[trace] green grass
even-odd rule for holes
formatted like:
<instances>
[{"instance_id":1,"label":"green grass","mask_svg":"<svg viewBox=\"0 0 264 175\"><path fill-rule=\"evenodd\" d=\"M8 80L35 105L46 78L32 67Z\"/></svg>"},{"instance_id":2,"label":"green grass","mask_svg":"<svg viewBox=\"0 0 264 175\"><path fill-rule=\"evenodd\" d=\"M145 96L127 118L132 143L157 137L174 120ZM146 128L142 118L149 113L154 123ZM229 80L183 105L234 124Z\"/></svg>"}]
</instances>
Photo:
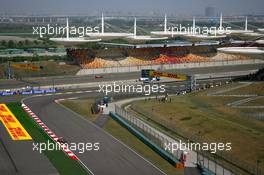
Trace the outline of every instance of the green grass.
<instances>
[{"instance_id":1,"label":"green grass","mask_svg":"<svg viewBox=\"0 0 264 175\"><path fill-rule=\"evenodd\" d=\"M8 103L7 105L9 109L10 109L30 135L33 139L35 143L43 143L48 141L51 142L55 143L42 129L22 108L20 103ZM67 156L64 152L60 150L55 150L57 151L44 151L44 153L56 169L57 169L60 174L67 175L77 174L78 172L78 175L85 175L89 174L80 164L79 162L74 160Z\"/></svg>"},{"instance_id":2,"label":"green grass","mask_svg":"<svg viewBox=\"0 0 264 175\"><path fill-rule=\"evenodd\" d=\"M179 119L182 121L187 120L191 120L193 118L191 117L186 117Z\"/></svg>"},{"instance_id":3,"label":"green grass","mask_svg":"<svg viewBox=\"0 0 264 175\"><path fill-rule=\"evenodd\" d=\"M61 104L68 108L69 108L74 111L88 119L92 121L95 121L97 119L97 115L96 114L92 114L91 108L93 104L94 102L95 104L95 99L77 99L75 100L66 100L61 102Z\"/></svg>"},{"instance_id":4,"label":"green grass","mask_svg":"<svg viewBox=\"0 0 264 175\"><path fill-rule=\"evenodd\" d=\"M115 121L113 119L109 118L109 119L105 125L104 125L103 129L122 142L127 145L156 166L158 167L167 174L170 175L181 175L183 174L183 170L179 170L174 167L161 157L155 152L150 148L147 146L136 137L120 125ZM63 101L60 103L62 104L68 108L78 113L84 117L92 121L94 121L97 119L98 115L93 115L91 112L90 108L93 102L95 101L92 99L77 99L73 100L69 100Z\"/></svg>"},{"instance_id":5,"label":"green grass","mask_svg":"<svg viewBox=\"0 0 264 175\"><path fill-rule=\"evenodd\" d=\"M0 79L5 77L4 73L5 75L5 69L4 65L0 64Z\"/></svg>"},{"instance_id":6,"label":"green grass","mask_svg":"<svg viewBox=\"0 0 264 175\"><path fill-rule=\"evenodd\" d=\"M17 77L33 77L50 76L69 75L75 75L78 71L80 68L79 66L75 65L67 65L69 64L61 65L55 61L36 61L38 62L29 63L31 64L38 67L43 66L43 69L41 69L38 71L34 71L21 69L13 68L14 74Z\"/></svg>"},{"instance_id":7,"label":"green grass","mask_svg":"<svg viewBox=\"0 0 264 175\"><path fill-rule=\"evenodd\" d=\"M258 83L254 83L249 86L247 86L231 91L230 91L224 94L255 94L264 95L264 82L256 82Z\"/></svg>"},{"instance_id":8,"label":"green grass","mask_svg":"<svg viewBox=\"0 0 264 175\"><path fill-rule=\"evenodd\" d=\"M194 135L197 139L209 142L232 142L232 151L224 153L254 166L257 159L261 160L261 167L264 167L264 151L263 147L264 143L264 125L263 121L245 117L241 117L245 110L227 107L226 104L244 98L236 97L214 97L206 96L207 91L202 91L203 92L189 94L184 96L172 97L172 103L160 103L154 99L147 101L141 101L133 102L131 108L138 116L152 125L174 137L177 137L183 134L188 137L193 137ZM260 84L254 85L247 90L243 88L243 93L256 92L260 92ZM225 85L222 89L226 89ZM211 92L214 89L210 89Z\"/></svg>"}]
</instances>

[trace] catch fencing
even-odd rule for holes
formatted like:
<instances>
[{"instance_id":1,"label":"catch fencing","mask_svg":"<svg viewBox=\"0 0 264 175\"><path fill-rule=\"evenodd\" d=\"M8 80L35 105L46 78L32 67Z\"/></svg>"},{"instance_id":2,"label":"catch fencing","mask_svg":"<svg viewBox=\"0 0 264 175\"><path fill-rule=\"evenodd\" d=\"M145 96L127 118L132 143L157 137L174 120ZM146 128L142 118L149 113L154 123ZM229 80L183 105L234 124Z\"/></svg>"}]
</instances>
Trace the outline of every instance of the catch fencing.
<instances>
[{"instance_id":1,"label":"catch fencing","mask_svg":"<svg viewBox=\"0 0 264 175\"><path fill-rule=\"evenodd\" d=\"M183 154L183 150L171 150L165 149L166 145L170 145L181 142L179 138L177 140L166 135L157 129L151 126L131 113L123 109L117 105L115 105L115 113L124 119L129 122L145 135L153 141L163 149L165 150L177 159L179 160L181 159ZM236 175L241 174L232 169L228 168L219 161L210 157L207 153L199 152L188 150L187 159L185 163L186 166L190 166L194 167L196 166L200 167L203 171L205 171L210 174L221 175Z\"/></svg>"},{"instance_id":2,"label":"catch fencing","mask_svg":"<svg viewBox=\"0 0 264 175\"><path fill-rule=\"evenodd\" d=\"M231 170L229 171L233 173L231 174L240 174L241 170L243 173L244 171L249 172L246 174L259 175L264 175L262 170L259 166L258 172L258 174L256 169L257 167L253 165L248 163L244 160L242 160L229 154L225 152L216 152L215 156L219 157L213 161L218 161L218 165L219 163L221 166L223 161L227 163L223 166L227 167L224 169ZM152 117L150 116L155 116L155 113L152 113L145 110L139 107L135 104L132 104L131 107L133 110L142 115L147 116L147 120L150 120L151 122L159 124L159 126L163 128L168 131L168 133L175 135L179 135L179 137L186 139L184 140L189 140L196 143L204 143L202 142L210 143L210 140L208 140L201 136L197 135L193 135L188 132L183 131L182 129L176 128L172 128L168 122L155 120L152 118L159 118L157 117ZM211 157L210 153L204 152L200 152L198 153L202 155L207 159L206 157ZM213 165L209 165L205 161L205 166L208 167L210 166L210 170L214 170ZM220 160L224 160L221 162L217 160L222 159ZM204 159L200 159L198 160L202 160ZM220 171L218 170L218 172L222 172ZM227 174L227 172L224 173Z\"/></svg>"}]
</instances>

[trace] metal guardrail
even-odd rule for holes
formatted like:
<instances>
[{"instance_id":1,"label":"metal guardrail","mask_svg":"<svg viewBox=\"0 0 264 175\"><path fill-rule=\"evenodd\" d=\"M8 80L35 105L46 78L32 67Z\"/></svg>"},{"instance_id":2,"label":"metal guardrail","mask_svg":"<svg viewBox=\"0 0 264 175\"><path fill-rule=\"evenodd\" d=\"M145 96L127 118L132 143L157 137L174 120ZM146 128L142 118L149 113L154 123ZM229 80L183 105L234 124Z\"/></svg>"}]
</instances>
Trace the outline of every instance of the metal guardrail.
<instances>
[{"instance_id":1,"label":"metal guardrail","mask_svg":"<svg viewBox=\"0 0 264 175\"><path fill-rule=\"evenodd\" d=\"M138 138L144 143L157 153L171 164L176 167L180 164L182 168L182 166L183 164L177 159L171 155L163 149L161 148L157 145L151 140L139 131L134 127L126 120L125 121L122 117L115 113L110 112L110 116L124 127L128 130L134 135Z\"/></svg>"},{"instance_id":2,"label":"metal guardrail","mask_svg":"<svg viewBox=\"0 0 264 175\"><path fill-rule=\"evenodd\" d=\"M117 114L132 124L136 126L144 132L150 138L162 148L165 149L165 144L174 143L178 141L164 134L158 130L154 128L137 117L133 114L132 114L127 111L116 105L115 106L115 110L116 114ZM205 169L213 174L220 175L238 175L238 174L227 168L218 161L209 157L209 156L203 153L199 152L193 152L196 157L196 164L201 167ZM169 152L171 155L178 159L180 159L183 151L179 150L176 151L170 152Z\"/></svg>"},{"instance_id":3,"label":"metal guardrail","mask_svg":"<svg viewBox=\"0 0 264 175\"><path fill-rule=\"evenodd\" d=\"M165 144L172 143L174 140L171 138L160 132L144 122L128 112L129 111L124 110L120 107L116 105L115 106L115 113L139 128L149 136L153 138L151 139L156 141L156 144L158 140L159 142L159 144L158 145L163 148ZM178 159L180 159L182 152L177 150L177 152L172 155ZM170 154L172 154L171 151Z\"/></svg>"},{"instance_id":4,"label":"metal guardrail","mask_svg":"<svg viewBox=\"0 0 264 175\"><path fill-rule=\"evenodd\" d=\"M225 152L219 152L221 153L216 153L216 156L228 162L232 162L230 163L234 165L232 166L235 167L237 166L237 168L229 168L225 165L226 168L224 169L230 169L231 174L240 174L238 170L235 169L238 169L247 170L248 173L254 175L263 175L263 173L259 167L258 174L257 173L256 167L251 165L244 161L236 158L233 156L229 154L223 153ZM196 135L191 135L191 134L179 129L175 128L172 129L169 125L169 124L164 122L160 123L160 121L154 121L152 122L158 123L163 127L184 138L194 142L197 143L208 142L210 141L206 140L203 138ZM151 113L137 107L135 106L137 105L132 105L131 108L140 114L141 114L145 116L155 116L155 114ZM205 152L199 152L198 154L203 155L201 156L205 157L205 161L210 158L209 153ZM214 166L210 165L208 165L206 161L205 163L202 161L200 162L203 164L204 164L205 167L210 169L210 170L214 171ZM216 171L221 175L227 175L227 171L224 171L225 174L219 173L222 171ZM217 165L222 163L218 161ZM203 160L200 156L200 158L199 160ZM213 160L216 161L218 160Z\"/></svg>"}]
</instances>

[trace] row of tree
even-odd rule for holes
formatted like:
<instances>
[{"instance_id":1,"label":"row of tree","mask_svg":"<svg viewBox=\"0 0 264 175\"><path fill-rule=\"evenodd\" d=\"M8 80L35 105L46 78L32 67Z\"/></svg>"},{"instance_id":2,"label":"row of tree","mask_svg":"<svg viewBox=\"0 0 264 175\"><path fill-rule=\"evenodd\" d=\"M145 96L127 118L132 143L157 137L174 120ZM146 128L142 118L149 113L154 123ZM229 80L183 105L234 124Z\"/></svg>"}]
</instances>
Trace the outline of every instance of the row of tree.
<instances>
[{"instance_id":1,"label":"row of tree","mask_svg":"<svg viewBox=\"0 0 264 175\"><path fill-rule=\"evenodd\" d=\"M47 40L28 40L26 39L24 40L19 41L9 40L8 41L4 40L0 41L0 48L29 48L27 47L33 48L37 47L38 48L43 47L47 48L45 47L54 47L57 45L51 41Z\"/></svg>"}]
</instances>

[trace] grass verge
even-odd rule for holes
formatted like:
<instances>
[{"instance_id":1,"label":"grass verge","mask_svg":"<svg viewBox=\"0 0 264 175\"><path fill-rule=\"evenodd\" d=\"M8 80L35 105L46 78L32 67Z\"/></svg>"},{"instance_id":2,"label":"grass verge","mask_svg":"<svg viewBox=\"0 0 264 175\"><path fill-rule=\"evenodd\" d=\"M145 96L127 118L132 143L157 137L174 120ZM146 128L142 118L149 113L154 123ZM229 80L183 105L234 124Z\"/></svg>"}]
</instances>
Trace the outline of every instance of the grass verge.
<instances>
[{"instance_id":1,"label":"grass verge","mask_svg":"<svg viewBox=\"0 0 264 175\"><path fill-rule=\"evenodd\" d=\"M60 102L63 105L68 108L69 108L74 111L88 119L92 121L94 121L96 120L98 115L94 114L92 114L92 112L91 108L95 102L95 99L77 99L73 100L67 100Z\"/></svg>"},{"instance_id":2,"label":"grass verge","mask_svg":"<svg viewBox=\"0 0 264 175\"><path fill-rule=\"evenodd\" d=\"M264 82L254 82L254 83L248 86L245 86L235 90L230 91L224 94L230 94L228 95L232 94L232 95L236 94L240 95L241 94L253 94L264 95Z\"/></svg>"},{"instance_id":3,"label":"grass verge","mask_svg":"<svg viewBox=\"0 0 264 175\"><path fill-rule=\"evenodd\" d=\"M243 162L247 165L249 165L253 168L256 164L257 159L263 162L259 167L263 167L264 159L264 150L262 145L264 144L264 125L263 121L260 121L253 118L242 117L246 110L231 108L225 105L236 100L244 99L244 97L215 97L207 96L208 91L201 91L201 92L189 94L184 96L172 97L172 103L160 103L156 100L142 101L133 102L130 109L144 120L161 129L173 136L177 137L177 134L188 136L195 136L195 139L205 142L211 143L212 142L221 142L225 143L230 142L232 143L232 150L228 152L221 152L219 153L233 162ZM261 92L261 88L259 83L258 83L251 86L243 87L243 90L237 89L240 93L252 93ZM228 87L224 86L217 90L224 90ZM262 110L254 109L254 112L259 112ZM240 146L242 145L248 145L246 146Z\"/></svg>"}]
</instances>

